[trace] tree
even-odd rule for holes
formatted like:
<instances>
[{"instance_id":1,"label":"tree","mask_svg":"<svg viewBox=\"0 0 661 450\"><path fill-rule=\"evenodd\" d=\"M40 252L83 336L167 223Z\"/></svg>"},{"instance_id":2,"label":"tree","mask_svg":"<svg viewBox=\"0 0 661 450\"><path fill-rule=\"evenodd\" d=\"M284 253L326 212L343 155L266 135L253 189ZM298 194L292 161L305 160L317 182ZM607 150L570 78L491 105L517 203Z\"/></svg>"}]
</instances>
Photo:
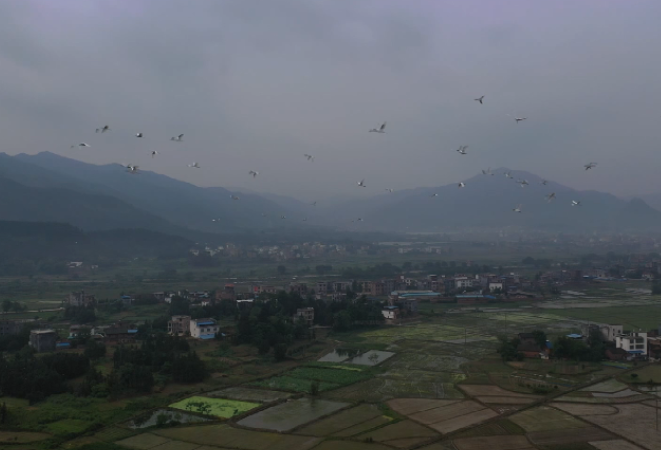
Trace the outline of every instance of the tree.
<instances>
[{"instance_id":1,"label":"tree","mask_svg":"<svg viewBox=\"0 0 661 450\"><path fill-rule=\"evenodd\" d=\"M520 339L516 337L509 340L504 336L499 336L500 344L497 351L501 356L504 361L523 360L523 354L518 351L518 347L520 343Z\"/></svg>"},{"instance_id":2,"label":"tree","mask_svg":"<svg viewBox=\"0 0 661 450\"><path fill-rule=\"evenodd\" d=\"M3 300L2 305L2 309L4 313L6 313L10 311L12 307L12 302L9 300Z\"/></svg>"},{"instance_id":3,"label":"tree","mask_svg":"<svg viewBox=\"0 0 661 450\"><path fill-rule=\"evenodd\" d=\"M0 424L4 424L7 422L8 414L8 410L5 402L3 402L1 406L0 404Z\"/></svg>"},{"instance_id":4,"label":"tree","mask_svg":"<svg viewBox=\"0 0 661 450\"><path fill-rule=\"evenodd\" d=\"M333 320L333 329L339 331L346 331L351 329L353 320L351 316L348 311L344 310L345 311L341 311L334 315Z\"/></svg>"},{"instance_id":5,"label":"tree","mask_svg":"<svg viewBox=\"0 0 661 450\"><path fill-rule=\"evenodd\" d=\"M530 334L532 334L535 341L538 346L542 349L546 348L546 344L547 338L546 333L540 330L535 330Z\"/></svg>"},{"instance_id":6,"label":"tree","mask_svg":"<svg viewBox=\"0 0 661 450\"><path fill-rule=\"evenodd\" d=\"M279 275L285 275L287 273L287 269L286 266L282 265L280 265L277 267L277 271Z\"/></svg>"},{"instance_id":7,"label":"tree","mask_svg":"<svg viewBox=\"0 0 661 450\"><path fill-rule=\"evenodd\" d=\"M172 379L177 382L190 383L203 381L207 375L207 371L205 363L199 357L195 352L191 352L176 358L172 364Z\"/></svg>"},{"instance_id":8,"label":"tree","mask_svg":"<svg viewBox=\"0 0 661 450\"><path fill-rule=\"evenodd\" d=\"M315 380L316 381L312 381L310 388L310 394L313 396L317 396L319 393L320 388L320 384L319 381Z\"/></svg>"},{"instance_id":9,"label":"tree","mask_svg":"<svg viewBox=\"0 0 661 450\"><path fill-rule=\"evenodd\" d=\"M658 281L654 281L652 285L652 294L655 295L661 295L661 282Z\"/></svg>"},{"instance_id":10,"label":"tree","mask_svg":"<svg viewBox=\"0 0 661 450\"><path fill-rule=\"evenodd\" d=\"M95 360L104 357L106 354L106 347L104 343L100 343L93 339L90 339L87 343L85 348L84 355L93 360Z\"/></svg>"},{"instance_id":11,"label":"tree","mask_svg":"<svg viewBox=\"0 0 661 450\"><path fill-rule=\"evenodd\" d=\"M188 300L179 296L172 297L169 309L169 316L182 315L190 315L190 304Z\"/></svg>"},{"instance_id":12,"label":"tree","mask_svg":"<svg viewBox=\"0 0 661 450\"><path fill-rule=\"evenodd\" d=\"M276 361L282 361L286 359L287 349L287 345L284 343L279 343L274 346L274 356Z\"/></svg>"}]
</instances>

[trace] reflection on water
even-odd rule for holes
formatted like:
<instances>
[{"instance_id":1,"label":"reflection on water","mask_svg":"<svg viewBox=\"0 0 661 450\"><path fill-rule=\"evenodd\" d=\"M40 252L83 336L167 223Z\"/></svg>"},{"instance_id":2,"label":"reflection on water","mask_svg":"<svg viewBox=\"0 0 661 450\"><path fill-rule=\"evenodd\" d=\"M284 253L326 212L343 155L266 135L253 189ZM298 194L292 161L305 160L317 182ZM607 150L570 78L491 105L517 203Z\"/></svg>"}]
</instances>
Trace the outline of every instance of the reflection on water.
<instances>
[{"instance_id":1,"label":"reflection on water","mask_svg":"<svg viewBox=\"0 0 661 450\"><path fill-rule=\"evenodd\" d=\"M196 423L209 421L210 419L194 415L163 409L159 409L154 411L148 412L137 416L126 424L133 429L142 429L155 426L162 426L173 425L179 423Z\"/></svg>"}]
</instances>

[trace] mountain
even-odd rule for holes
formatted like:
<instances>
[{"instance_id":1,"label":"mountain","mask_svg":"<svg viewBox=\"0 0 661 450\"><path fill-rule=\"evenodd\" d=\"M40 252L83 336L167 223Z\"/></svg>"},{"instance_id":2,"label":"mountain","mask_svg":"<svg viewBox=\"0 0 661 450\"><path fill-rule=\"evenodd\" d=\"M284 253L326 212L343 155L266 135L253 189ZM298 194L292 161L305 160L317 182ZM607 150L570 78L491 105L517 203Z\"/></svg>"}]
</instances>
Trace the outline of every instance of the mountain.
<instances>
[{"instance_id":1,"label":"mountain","mask_svg":"<svg viewBox=\"0 0 661 450\"><path fill-rule=\"evenodd\" d=\"M65 186L90 192L99 193L116 198L150 214L161 218L181 227L215 233L233 232L262 229L269 226L260 220L262 213L275 216L289 213L275 203L255 195L243 196L237 202L230 198L231 192L223 188L203 188L148 171L141 171L135 175L130 174L118 164L102 165L89 164L67 158L48 152L43 152L35 155L20 154L10 158L48 171L49 176L42 184L53 186ZM277 224L281 228L287 224Z\"/></svg>"},{"instance_id":2,"label":"mountain","mask_svg":"<svg viewBox=\"0 0 661 450\"><path fill-rule=\"evenodd\" d=\"M661 230L661 213L651 207L641 199L623 200L610 194L593 191L580 191L552 182L543 185L540 177L525 171L510 171L513 179L506 178L502 174L509 169L500 168L495 171L496 175L478 175L465 181L465 187L460 188L455 184L429 188L419 188L379 195L369 200L353 200L342 208L341 220L347 220L346 214L364 219L364 227L377 230L419 231L457 230L513 227L554 231L601 230L619 231L624 230ZM556 192L556 200L547 203L545 196ZM522 187L515 180L527 180L529 185ZM572 200L580 201L582 206L572 206ZM513 211L519 205L523 208L520 214Z\"/></svg>"}]
</instances>

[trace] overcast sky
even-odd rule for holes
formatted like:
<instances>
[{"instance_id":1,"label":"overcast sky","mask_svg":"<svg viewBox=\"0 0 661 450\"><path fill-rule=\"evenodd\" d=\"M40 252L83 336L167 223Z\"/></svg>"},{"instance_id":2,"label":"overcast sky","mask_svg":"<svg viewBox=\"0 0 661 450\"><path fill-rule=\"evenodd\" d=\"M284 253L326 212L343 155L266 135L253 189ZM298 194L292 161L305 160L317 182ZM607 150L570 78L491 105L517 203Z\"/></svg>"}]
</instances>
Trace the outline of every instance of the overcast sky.
<instances>
[{"instance_id":1,"label":"overcast sky","mask_svg":"<svg viewBox=\"0 0 661 450\"><path fill-rule=\"evenodd\" d=\"M442 185L463 180L490 166L526 170L576 188L601 190L623 195L661 191L661 56L660 0L557 0L551 1L503 0L0 0L0 150L10 154L50 151L92 163L130 163L202 186L230 186L290 195L307 200L328 195L377 194L387 187L396 189ZM387 120L386 135L367 131ZM108 123L113 131L98 136L93 130ZM83 141L93 145L87 149L70 149L70 145ZM172 143L169 137L185 132L184 143ZM593 160L600 165L587 173L582 166ZM453 151L460 145L469 145L468 156ZM529 117L519 125L508 115ZM256 180L248 176L249 169L261 172ZM304 160L304 152L316 156L313 163ZM355 184L364 178L368 187L364 190ZM472 100L485 94L484 106ZM142 140L132 137L138 130L146 135ZM149 155L153 148L161 153L154 160ZM195 160L202 169L187 168Z\"/></svg>"}]
</instances>

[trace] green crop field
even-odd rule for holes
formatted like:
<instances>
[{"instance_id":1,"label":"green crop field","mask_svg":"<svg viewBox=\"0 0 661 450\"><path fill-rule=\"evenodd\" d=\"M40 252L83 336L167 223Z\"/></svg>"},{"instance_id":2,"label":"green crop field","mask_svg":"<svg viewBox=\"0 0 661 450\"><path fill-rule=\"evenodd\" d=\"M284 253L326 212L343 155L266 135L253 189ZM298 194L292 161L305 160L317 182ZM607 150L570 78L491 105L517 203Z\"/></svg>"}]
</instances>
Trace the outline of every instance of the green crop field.
<instances>
[{"instance_id":1,"label":"green crop field","mask_svg":"<svg viewBox=\"0 0 661 450\"><path fill-rule=\"evenodd\" d=\"M637 330L641 327L644 331L659 326L659 317L661 317L661 306L657 305L650 305L648 306L631 306L609 307L587 308L574 308L553 310L552 314L563 317L567 317L595 322L615 324L622 324L626 330Z\"/></svg>"},{"instance_id":2,"label":"green crop field","mask_svg":"<svg viewBox=\"0 0 661 450\"><path fill-rule=\"evenodd\" d=\"M185 411L196 412L223 418L230 418L259 406L259 404L235 400L193 396L181 401L168 405L172 408Z\"/></svg>"},{"instance_id":3,"label":"green crop field","mask_svg":"<svg viewBox=\"0 0 661 450\"><path fill-rule=\"evenodd\" d=\"M295 378L287 376L278 376L263 380L254 382L249 384L256 386L295 392L303 392L310 393L313 380L299 378ZM341 386L339 384L324 382L319 382L319 391L325 391L335 389Z\"/></svg>"}]
</instances>

